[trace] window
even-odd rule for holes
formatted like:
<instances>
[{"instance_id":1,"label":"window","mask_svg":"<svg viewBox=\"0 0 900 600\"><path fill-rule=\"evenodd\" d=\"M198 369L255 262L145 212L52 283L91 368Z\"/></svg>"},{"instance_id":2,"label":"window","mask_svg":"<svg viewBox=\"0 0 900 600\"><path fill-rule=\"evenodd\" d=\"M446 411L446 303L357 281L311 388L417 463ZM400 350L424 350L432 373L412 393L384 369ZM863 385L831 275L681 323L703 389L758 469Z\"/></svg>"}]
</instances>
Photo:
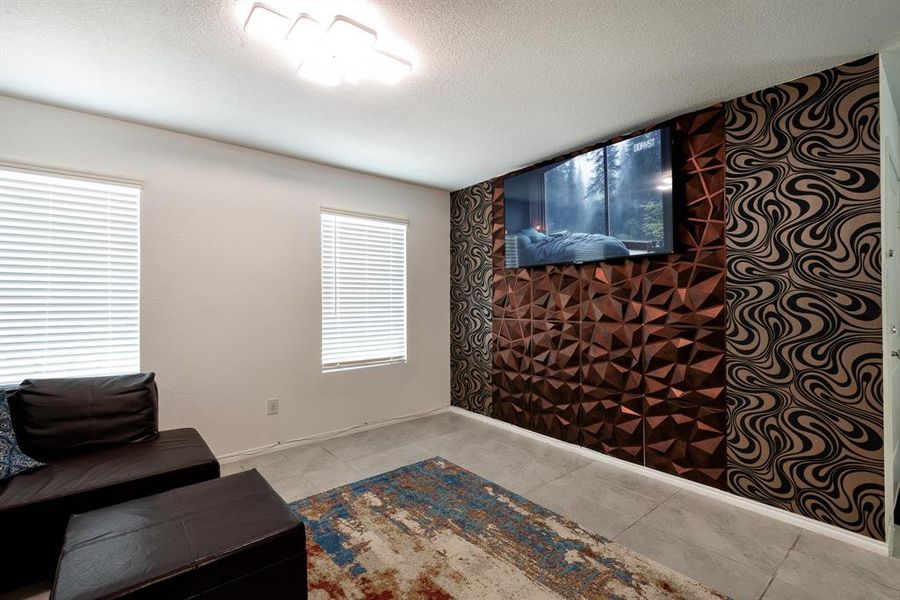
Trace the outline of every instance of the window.
<instances>
[{"instance_id":1,"label":"window","mask_svg":"<svg viewBox=\"0 0 900 600\"><path fill-rule=\"evenodd\" d=\"M406 245L407 223L399 221L323 210L321 217L322 285L322 371L327 371L406 362Z\"/></svg>"},{"instance_id":2,"label":"window","mask_svg":"<svg viewBox=\"0 0 900 600\"><path fill-rule=\"evenodd\" d=\"M0 384L20 383L25 378L105 375L139 371L139 204L140 188L71 176L0 167Z\"/></svg>"}]
</instances>

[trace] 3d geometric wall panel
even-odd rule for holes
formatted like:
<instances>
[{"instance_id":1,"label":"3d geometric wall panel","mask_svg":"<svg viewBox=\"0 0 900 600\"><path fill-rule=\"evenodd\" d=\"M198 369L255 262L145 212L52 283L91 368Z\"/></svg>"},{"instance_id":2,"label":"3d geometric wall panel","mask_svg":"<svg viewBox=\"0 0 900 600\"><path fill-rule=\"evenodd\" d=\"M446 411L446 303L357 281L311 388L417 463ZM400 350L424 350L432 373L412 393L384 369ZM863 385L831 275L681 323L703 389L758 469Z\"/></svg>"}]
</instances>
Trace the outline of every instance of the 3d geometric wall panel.
<instances>
[{"instance_id":1,"label":"3d geometric wall panel","mask_svg":"<svg viewBox=\"0 0 900 600\"><path fill-rule=\"evenodd\" d=\"M675 138L679 148L679 154L673 162L675 169L675 184L682 193L682 203L676 207L676 240L683 251L725 247L725 150L724 111L722 104L716 106L680 117L675 120Z\"/></svg>"},{"instance_id":2,"label":"3d geometric wall panel","mask_svg":"<svg viewBox=\"0 0 900 600\"><path fill-rule=\"evenodd\" d=\"M649 262L643 281L643 319L645 323L684 326L725 327L725 257L723 247L704 249L671 255L665 258L656 258Z\"/></svg>"},{"instance_id":3,"label":"3d geometric wall panel","mask_svg":"<svg viewBox=\"0 0 900 600\"><path fill-rule=\"evenodd\" d=\"M669 256L515 269L505 268L504 176L452 194L451 359L454 404L557 438L884 540L883 399L881 395L881 334L878 97L878 58L871 57L672 120L675 252ZM595 148L597 144L541 163L548 164Z\"/></svg>"},{"instance_id":4,"label":"3d geometric wall panel","mask_svg":"<svg viewBox=\"0 0 900 600\"><path fill-rule=\"evenodd\" d=\"M646 465L720 488L725 488L726 449L725 444L726 413L725 406L724 329L687 328L662 325L645 325L642 351L645 395L646 445Z\"/></svg>"},{"instance_id":5,"label":"3d geometric wall panel","mask_svg":"<svg viewBox=\"0 0 900 600\"><path fill-rule=\"evenodd\" d=\"M580 267L575 265L563 265L559 266L551 265L532 269L534 279L533 286L533 318L564 321L573 321L579 318L581 288L580 273Z\"/></svg>"},{"instance_id":6,"label":"3d geometric wall panel","mask_svg":"<svg viewBox=\"0 0 900 600\"><path fill-rule=\"evenodd\" d=\"M493 324L492 346L493 366L493 386L492 415L515 425L530 428L534 420L531 399L531 321L519 319L494 319Z\"/></svg>"},{"instance_id":7,"label":"3d geometric wall panel","mask_svg":"<svg viewBox=\"0 0 900 600\"><path fill-rule=\"evenodd\" d=\"M643 284L645 268L645 261L628 260L585 265L581 266L581 302L580 317L582 321L593 322L642 324L644 317L642 313L643 305Z\"/></svg>"},{"instance_id":8,"label":"3d geometric wall panel","mask_svg":"<svg viewBox=\"0 0 900 600\"><path fill-rule=\"evenodd\" d=\"M533 309L532 300L532 275L529 269L520 268L507 270L494 271L493 280L493 317L499 319L507 318L512 319L524 319L531 318Z\"/></svg>"},{"instance_id":9,"label":"3d geometric wall panel","mask_svg":"<svg viewBox=\"0 0 900 600\"><path fill-rule=\"evenodd\" d=\"M582 442L586 447L643 465L643 443L644 433L642 400L644 387L641 361L642 345L642 328L640 324L626 323L582 322L581 326Z\"/></svg>"},{"instance_id":10,"label":"3d geometric wall panel","mask_svg":"<svg viewBox=\"0 0 900 600\"><path fill-rule=\"evenodd\" d=\"M724 109L717 106L678 118L675 122L675 139L679 152L675 162L675 183L683 198L676 212L676 237L680 246L677 252L666 257L654 257L647 260L643 282L643 334L642 357L644 380L645 462L647 466L720 488L726 487L726 413L724 331L725 325L725 240L724 236L725 164Z\"/></svg>"},{"instance_id":11,"label":"3d geometric wall panel","mask_svg":"<svg viewBox=\"0 0 900 600\"><path fill-rule=\"evenodd\" d=\"M724 432L726 427L726 409L717 406L698 404L669 398L646 396L644 410L646 427L645 450L645 462L647 466L725 490L726 452L726 441Z\"/></svg>"},{"instance_id":12,"label":"3d geometric wall panel","mask_svg":"<svg viewBox=\"0 0 900 600\"><path fill-rule=\"evenodd\" d=\"M534 416L534 430L571 443L580 443L579 418L579 377L581 341L577 322L554 322L535 319L532 323L532 397Z\"/></svg>"},{"instance_id":13,"label":"3d geometric wall panel","mask_svg":"<svg viewBox=\"0 0 900 600\"><path fill-rule=\"evenodd\" d=\"M601 452L722 487L725 481L724 308L724 117L721 105L673 121L675 146L673 168L676 191L676 253L669 256L574 265L555 265L507 270L504 263L503 179L493 181L492 239L493 243L494 390L491 414L561 440L578 443ZM664 414L658 405L670 402L671 414Z\"/></svg>"}]
</instances>

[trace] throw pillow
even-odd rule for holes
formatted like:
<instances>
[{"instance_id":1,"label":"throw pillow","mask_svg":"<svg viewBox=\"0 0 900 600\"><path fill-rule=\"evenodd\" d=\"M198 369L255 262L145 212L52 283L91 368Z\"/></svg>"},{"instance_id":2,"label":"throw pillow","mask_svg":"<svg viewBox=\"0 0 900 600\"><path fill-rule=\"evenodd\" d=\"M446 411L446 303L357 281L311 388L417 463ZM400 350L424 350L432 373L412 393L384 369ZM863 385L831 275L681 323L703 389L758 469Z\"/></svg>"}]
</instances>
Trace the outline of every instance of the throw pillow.
<instances>
[{"instance_id":1,"label":"throw pillow","mask_svg":"<svg viewBox=\"0 0 900 600\"><path fill-rule=\"evenodd\" d=\"M0 482L5 481L20 473L35 469L45 465L44 464L28 456L19 448L14 431L8 402L4 391L0 389Z\"/></svg>"}]
</instances>

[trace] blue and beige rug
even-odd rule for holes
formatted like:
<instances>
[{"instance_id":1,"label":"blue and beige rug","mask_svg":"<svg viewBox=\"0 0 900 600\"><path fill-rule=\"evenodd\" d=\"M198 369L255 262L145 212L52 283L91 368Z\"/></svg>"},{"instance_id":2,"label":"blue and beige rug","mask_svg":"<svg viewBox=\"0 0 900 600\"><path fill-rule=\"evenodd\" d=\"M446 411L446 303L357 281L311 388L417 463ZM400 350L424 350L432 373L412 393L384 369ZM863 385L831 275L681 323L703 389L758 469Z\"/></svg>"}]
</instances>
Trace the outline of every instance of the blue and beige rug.
<instances>
[{"instance_id":1,"label":"blue and beige rug","mask_svg":"<svg viewBox=\"0 0 900 600\"><path fill-rule=\"evenodd\" d=\"M308 536L308 567L310 598L387 599L413 598L430 599L472 598L505 599L720 599L725 597L682 575L578 526L573 522L441 458L434 458L294 502L290 505L306 523Z\"/></svg>"}]
</instances>

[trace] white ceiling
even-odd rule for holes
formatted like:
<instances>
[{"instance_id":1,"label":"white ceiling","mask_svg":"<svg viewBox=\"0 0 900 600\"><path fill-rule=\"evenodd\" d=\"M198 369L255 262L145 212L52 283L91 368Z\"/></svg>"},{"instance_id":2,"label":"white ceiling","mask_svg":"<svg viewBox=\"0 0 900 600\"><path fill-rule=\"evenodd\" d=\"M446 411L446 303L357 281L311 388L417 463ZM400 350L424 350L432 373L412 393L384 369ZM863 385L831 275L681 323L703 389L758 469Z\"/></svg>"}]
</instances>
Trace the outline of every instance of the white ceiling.
<instances>
[{"instance_id":1,"label":"white ceiling","mask_svg":"<svg viewBox=\"0 0 900 600\"><path fill-rule=\"evenodd\" d=\"M371 83L325 88L301 80L278 53L245 37L240 24L253 2L241 0L0 0L0 94L32 99L446 189L456 189L621 132L844 62L900 43L900 1L698 0L387 0L376 2L343 0L269 1L284 12L305 10L341 12L379 30L380 42L413 60L413 75L393 87Z\"/></svg>"}]
</instances>

